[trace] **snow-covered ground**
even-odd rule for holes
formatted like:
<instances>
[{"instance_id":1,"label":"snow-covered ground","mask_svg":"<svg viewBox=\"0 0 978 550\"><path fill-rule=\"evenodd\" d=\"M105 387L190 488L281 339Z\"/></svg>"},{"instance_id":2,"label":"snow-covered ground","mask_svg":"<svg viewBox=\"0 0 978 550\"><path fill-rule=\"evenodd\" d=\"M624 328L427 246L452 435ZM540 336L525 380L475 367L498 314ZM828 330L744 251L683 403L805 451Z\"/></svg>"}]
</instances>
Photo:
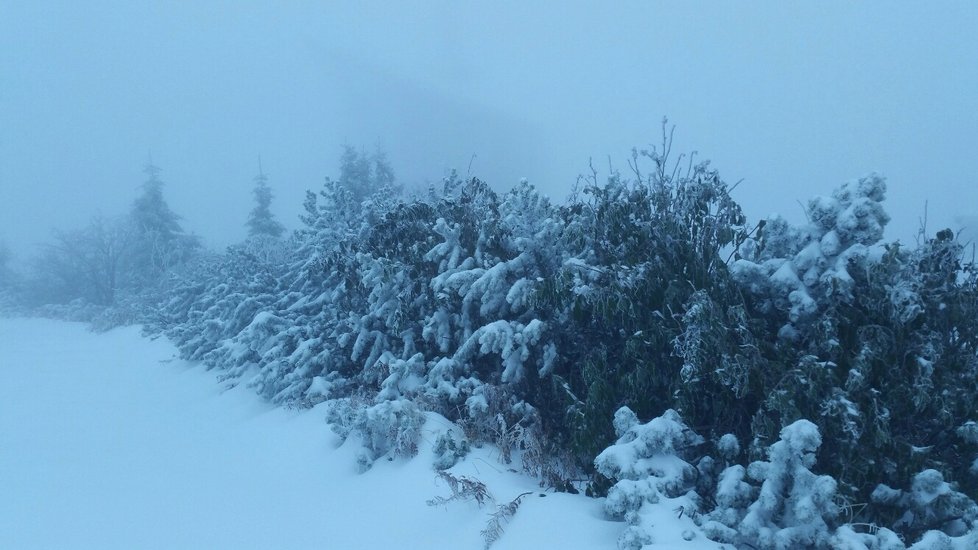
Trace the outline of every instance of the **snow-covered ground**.
<instances>
[{"instance_id":1,"label":"snow-covered ground","mask_svg":"<svg viewBox=\"0 0 978 550\"><path fill-rule=\"evenodd\" d=\"M0 319L0 548L182 548L328 548L345 549L430 548L481 549L485 544L480 534L496 505L459 502L430 507L425 501L451 493L432 468L432 435L445 429L436 416L429 418L419 456L409 460L380 460L365 474L356 473L357 444L352 439L343 446L325 423L322 408L299 412L269 406L244 387L228 389L216 381L216 374L174 358L175 350L167 341L142 339L137 328L118 329L105 334L90 333L84 325L37 319ZM490 448L477 449L450 471L482 480L500 505L531 490L493 549L577 549L614 548L625 524L604 519L601 500L540 490L534 480L509 470ZM682 530L678 524L665 526L657 547L697 550L717 547L700 536L688 543L677 536Z\"/></svg>"}]
</instances>

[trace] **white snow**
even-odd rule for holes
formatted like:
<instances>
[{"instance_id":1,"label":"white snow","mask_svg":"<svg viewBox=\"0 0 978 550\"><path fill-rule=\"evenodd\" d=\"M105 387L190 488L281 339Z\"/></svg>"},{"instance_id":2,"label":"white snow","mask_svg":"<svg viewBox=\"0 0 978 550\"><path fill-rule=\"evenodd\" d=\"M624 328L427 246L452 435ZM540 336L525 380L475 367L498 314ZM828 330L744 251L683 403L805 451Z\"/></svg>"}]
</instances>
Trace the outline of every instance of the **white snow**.
<instances>
[{"instance_id":1,"label":"white snow","mask_svg":"<svg viewBox=\"0 0 978 550\"><path fill-rule=\"evenodd\" d=\"M380 458L366 474L357 474L356 454L361 450L353 436L343 446L325 423L323 406L302 412L272 407L243 386L227 389L200 366L173 359L176 350L165 340L148 341L134 327L93 335L83 325L46 320L0 319L0 548L182 548L341 548L345 549L424 548L482 549L481 533L493 510L530 490L493 550L549 548L576 549L613 548L626 525L605 519L602 500L540 490L535 480L509 470L490 448L476 449L450 471L483 481L497 501L480 508L473 502L454 502L445 506L427 506L426 500L451 494L432 469L434 441L450 426L432 414L423 428L420 455L408 460ZM681 547L698 550L710 543L700 534ZM660 518L674 517L674 511L663 509Z\"/></svg>"}]
</instances>

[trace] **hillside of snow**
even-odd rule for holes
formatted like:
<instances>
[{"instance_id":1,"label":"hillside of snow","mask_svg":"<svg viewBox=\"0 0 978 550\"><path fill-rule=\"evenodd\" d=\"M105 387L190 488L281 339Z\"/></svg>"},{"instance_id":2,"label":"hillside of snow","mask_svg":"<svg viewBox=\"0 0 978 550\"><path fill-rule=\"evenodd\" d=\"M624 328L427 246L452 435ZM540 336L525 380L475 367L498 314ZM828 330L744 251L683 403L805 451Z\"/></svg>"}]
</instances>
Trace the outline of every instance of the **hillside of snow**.
<instances>
[{"instance_id":1,"label":"hillside of snow","mask_svg":"<svg viewBox=\"0 0 978 550\"><path fill-rule=\"evenodd\" d=\"M96 335L80 324L37 319L0 319L0 548L349 548L437 548L478 549L486 546L481 534L497 504L465 501L430 507L427 500L452 493L432 467L434 434L445 430L444 419L429 415L419 455L409 460L379 460L367 473L357 474L353 437L343 445L325 422L321 407L300 411L271 407L243 386L228 388L202 367L176 359L173 347L165 339L146 340L134 326ZM530 491L492 549L549 548L573 549L614 548L625 524L604 519L601 499L541 491L536 481L514 471L489 448L476 449L450 472L483 481L499 505ZM690 542L679 535L690 526L689 519L675 520L673 511L663 508L659 548L716 548L700 535Z\"/></svg>"}]
</instances>

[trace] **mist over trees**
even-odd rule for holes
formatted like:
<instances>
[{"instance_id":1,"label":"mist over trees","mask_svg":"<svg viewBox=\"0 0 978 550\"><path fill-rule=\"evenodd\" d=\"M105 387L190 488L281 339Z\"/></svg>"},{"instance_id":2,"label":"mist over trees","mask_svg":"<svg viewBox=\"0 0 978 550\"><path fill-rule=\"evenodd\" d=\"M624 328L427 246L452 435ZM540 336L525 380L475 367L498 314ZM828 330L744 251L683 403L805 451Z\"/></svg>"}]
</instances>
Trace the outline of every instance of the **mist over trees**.
<instances>
[{"instance_id":1,"label":"mist over trees","mask_svg":"<svg viewBox=\"0 0 978 550\"><path fill-rule=\"evenodd\" d=\"M450 465L471 445L488 443L550 488L607 496L606 512L629 523L621 547L638 548L653 536L642 505L669 498L695 509L696 520L711 539L746 548L903 548L919 540L961 537L978 541L978 268L951 229L924 236L916 248L884 241L886 181L873 173L806 202L807 223L796 227L780 217L750 222L730 195L730 188L710 163L670 157L671 135L664 131L660 145L632 153L626 172L588 173L565 204L554 204L526 181L501 194L479 179L451 175L421 194L404 195L383 152L343 148L338 178L307 194L301 228L287 236L271 212L272 190L261 166L253 184L254 208L247 217L248 238L222 252L206 251L164 200L160 169L148 165L146 182L127 217L94 219L86 228L58 233L15 296L20 311L92 318L99 327L135 322L174 341L182 356L221 370L226 381L246 384L274 403L302 408L326 402L330 421L343 437L357 432L365 444L358 463L363 471L383 455L415 453L422 411L436 411L459 426L460 439L439 442L439 464ZM0 247L0 284L10 280Z\"/></svg>"},{"instance_id":2,"label":"mist over trees","mask_svg":"<svg viewBox=\"0 0 978 550\"><path fill-rule=\"evenodd\" d=\"M112 217L96 216L85 226L73 229L56 229L52 240L32 259L19 296L21 304L28 307L44 307L51 311L73 311L72 316L90 317L100 308L138 309L137 303L148 307L148 293L155 291L165 276L190 262L199 252L200 244L197 237L186 233L180 225L179 216L172 211L163 195L164 184L160 177L161 169L149 163L144 170L147 178L127 215ZM71 310L59 310L58 306L73 304Z\"/></svg>"}]
</instances>

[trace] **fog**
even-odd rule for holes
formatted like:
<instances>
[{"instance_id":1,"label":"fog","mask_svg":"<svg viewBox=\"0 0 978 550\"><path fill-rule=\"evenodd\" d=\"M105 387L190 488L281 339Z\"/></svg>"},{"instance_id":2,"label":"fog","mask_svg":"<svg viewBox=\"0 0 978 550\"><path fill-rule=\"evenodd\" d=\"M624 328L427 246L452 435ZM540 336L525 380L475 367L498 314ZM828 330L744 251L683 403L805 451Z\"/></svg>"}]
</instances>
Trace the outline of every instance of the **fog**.
<instances>
[{"instance_id":1,"label":"fog","mask_svg":"<svg viewBox=\"0 0 978 550\"><path fill-rule=\"evenodd\" d=\"M889 177L890 238L912 243L927 205L927 230L963 226L978 213L978 185L972 165L978 132L978 4L967 2L918 5L837 2L801 3L638 2L603 5L587 2L268 2L0 2L0 236L19 257L29 256L57 228L80 226L95 214L123 214L137 194L149 158L162 169L168 203L209 246L223 246L242 239L259 157L276 195L273 210L285 225L295 229L304 193L336 173L342 145L386 149L400 182L412 185L438 180L454 167L504 191L524 177L557 200L564 198L592 158L602 171L610 164L624 171L630 149L659 142L663 115L677 126L675 152L696 150L731 183L743 180L734 193L753 220L777 211L795 221L804 220L799 202L874 170Z\"/></svg>"}]
</instances>

